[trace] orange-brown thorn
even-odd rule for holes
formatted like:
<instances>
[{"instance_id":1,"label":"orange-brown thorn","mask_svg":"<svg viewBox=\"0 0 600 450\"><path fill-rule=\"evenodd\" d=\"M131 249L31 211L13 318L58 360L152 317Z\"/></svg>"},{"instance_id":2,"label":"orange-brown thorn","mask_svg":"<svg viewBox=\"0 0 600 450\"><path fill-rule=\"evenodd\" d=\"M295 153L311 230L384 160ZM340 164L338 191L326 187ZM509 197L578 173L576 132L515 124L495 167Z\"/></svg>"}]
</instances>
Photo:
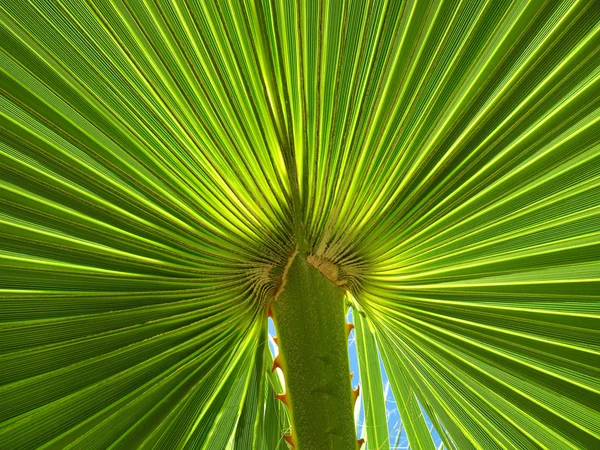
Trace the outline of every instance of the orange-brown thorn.
<instances>
[{"instance_id":1,"label":"orange-brown thorn","mask_svg":"<svg viewBox=\"0 0 600 450\"><path fill-rule=\"evenodd\" d=\"M346 323L346 327L347 337L348 338L353 328L354 330L354 325L351 323Z\"/></svg>"},{"instance_id":2,"label":"orange-brown thorn","mask_svg":"<svg viewBox=\"0 0 600 450\"><path fill-rule=\"evenodd\" d=\"M353 403L354 405L360 393L360 385L358 385L357 388L352 390L352 393Z\"/></svg>"},{"instance_id":3,"label":"orange-brown thorn","mask_svg":"<svg viewBox=\"0 0 600 450\"><path fill-rule=\"evenodd\" d=\"M287 400L287 396L284 392L284 394L278 394L274 397L277 399L281 401L287 406L289 407Z\"/></svg>"},{"instance_id":4,"label":"orange-brown thorn","mask_svg":"<svg viewBox=\"0 0 600 450\"><path fill-rule=\"evenodd\" d=\"M274 359L271 370L273 372L277 369L275 368L279 368L283 370L280 363L280 355L278 354Z\"/></svg>"},{"instance_id":5,"label":"orange-brown thorn","mask_svg":"<svg viewBox=\"0 0 600 450\"><path fill-rule=\"evenodd\" d=\"M268 317L273 318L273 312L271 307L269 304L268 311Z\"/></svg>"},{"instance_id":6,"label":"orange-brown thorn","mask_svg":"<svg viewBox=\"0 0 600 450\"><path fill-rule=\"evenodd\" d=\"M364 443L365 442L364 438L360 438L362 439L357 440L357 446L359 450L360 450L360 449Z\"/></svg>"},{"instance_id":7,"label":"orange-brown thorn","mask_svg":"<svg viewBox=\"0 0 600 450\"><path fill-rule=\"evenodd\" d=\"M295 446L293 442L293 438L291 434L289 435L284 435L282 436L283 438L291 449L295 448Z\"/></svg>"},{"instance_id":8,"label":"orange-brown thorn","mask_svg":"<svg viewBox=\"0 0 600 450\"><path fill-rule=\"evenodd\" d=\"M279 346L278 339L277 337L273 337L273 340L277 346L278 344Z\"/></svg>"}]
</instances>

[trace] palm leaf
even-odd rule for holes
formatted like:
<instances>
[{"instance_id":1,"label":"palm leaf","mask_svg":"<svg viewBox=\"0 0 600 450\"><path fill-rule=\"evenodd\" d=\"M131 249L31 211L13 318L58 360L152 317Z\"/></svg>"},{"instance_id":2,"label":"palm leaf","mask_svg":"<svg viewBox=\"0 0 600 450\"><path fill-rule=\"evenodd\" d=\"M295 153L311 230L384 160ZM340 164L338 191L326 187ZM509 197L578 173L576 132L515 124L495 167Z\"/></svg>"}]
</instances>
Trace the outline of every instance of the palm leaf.
<instances>
[{"instance_id":1,"label":"palm leaf","mask_svg":"<svg viewBox=\"0 0 600 450\"><path fill-rule=\"evenodd\" d=\"M272 398L285 389L269 369L265 315L296 245L303 240L314 261L346 292L354 307L368 448L390 447L379 362L382 358L411 449L438 447L429 430L433 424L445 448L597 448L600 444L600 125L600 9L595 1L388 1L159 1L5 0L0 7L0 448L286 448L281 435L292 425L284 407Z\"/></svg>"},{"instance_id":2,"label":"palm leaf","mask_svg":"<svg viewBox=\"0 0 600 450\"><path fill-rule=\"evenodd\" d=\"M359 313L352 316L355 325L357 352L359 364L362 395L365 413L365 422L367 426L366 437L370 447L383 450L390 449L386 411L386 400L384 396L382 377L378 352L375 339L366 318Z\"/></svg>"}]
</instances>

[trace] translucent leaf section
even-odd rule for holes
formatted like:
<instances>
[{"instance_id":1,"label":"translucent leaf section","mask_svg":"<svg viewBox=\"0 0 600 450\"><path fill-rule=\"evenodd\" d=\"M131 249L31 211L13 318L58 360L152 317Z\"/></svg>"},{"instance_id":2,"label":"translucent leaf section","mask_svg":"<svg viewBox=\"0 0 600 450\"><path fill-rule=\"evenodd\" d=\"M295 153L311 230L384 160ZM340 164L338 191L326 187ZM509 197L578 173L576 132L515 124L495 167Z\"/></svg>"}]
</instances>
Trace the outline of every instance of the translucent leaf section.
<instances>
[{"instance_id":1,"label":"translucent leaf section","mask_svg":"<svg viewBox=\"0 0 600 450\"><path fill-rule=\"evenodd\" d=\"M299 244L328 281L351 293L360 316L363 389L381 399L374 348L380 353L412 448L433 448L427 416L448 449L600 448L600 9L596 1L347 0L149 1L0 0L0 448L161 448L284 448L289 419L273 397L284 388L264 369L267 309L280 287L287 260ZM385 443L384 433L370 433L369 449ZM368 415L381 424L381 406L374 402Z\"/></svg>"}]
</instances>

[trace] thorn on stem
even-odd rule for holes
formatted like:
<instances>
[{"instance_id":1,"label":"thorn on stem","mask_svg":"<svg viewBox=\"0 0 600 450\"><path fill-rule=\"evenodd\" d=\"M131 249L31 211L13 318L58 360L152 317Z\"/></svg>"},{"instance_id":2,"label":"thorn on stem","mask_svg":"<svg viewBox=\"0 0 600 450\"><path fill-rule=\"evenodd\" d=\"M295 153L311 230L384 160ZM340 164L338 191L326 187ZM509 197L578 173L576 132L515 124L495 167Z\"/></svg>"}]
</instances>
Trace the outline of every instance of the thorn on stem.
<instances>
[{"instance_id":1,"label":"thorn on stem","mask_svg":"<svg viewBox=\"0 0 600 450\"><path fill-rule=\"evenodd\" d=\"M357 446L359 450L360 450L365 441L364 438L360 438L362 439L357 440Z\"/></svg>"},{"instance_id":2,"label":"thorn on stem","mask_svg":"<svg viewBox=\"0 0 600 450\"><path fill-rule=\"evenodd\" d=\"M346 323L347 338L349 337L350 333L354 327L355 326L351 323Z\"/></svg>"},{"instance_id":3,"label":"thorn on stem","mask_svg":"<svg viewBox=\"0 0 600 450\"><path fill-rule=\"evenodd\" d=\"M354 404L355 404L358 397L359 397L360 391L360 385L358 385L357 388L352 390L353 405Z\"/></svg>"},{"instance_id":4,"label":"thorn on stem","mask_svg":"<svg viewBox=\"0 0 600 450\"><path fill-rule=\"evenodd\" d=\"M287 396L284 392L284 394L278 394L274 397L279 400L287 406L289 407L287 399Z\"/></svg>"},{"instance_id":5,"label":"thorn on stem","mask_svg":"<svg viewBox=\"0 0 600 450\"><path fill-rule=\"evenodd\" d=\"M285 441L291 449L295 448L295 446L293 442L293 438L291 434L289 435L284 435L282 436Z\"/></svg>"},{"instance_id":6,"label":"thorn on stem","mask_svg":"<svg viewBox=\"0 0 600 450\"><path fill-rule=\"evenodd\" d=\"M275 356L272 366L271 371L272 372L273 372L278 368L282 369L283 370L280 363L281 362L279 353L276 358Z\"/></svg>"}]
</instances>

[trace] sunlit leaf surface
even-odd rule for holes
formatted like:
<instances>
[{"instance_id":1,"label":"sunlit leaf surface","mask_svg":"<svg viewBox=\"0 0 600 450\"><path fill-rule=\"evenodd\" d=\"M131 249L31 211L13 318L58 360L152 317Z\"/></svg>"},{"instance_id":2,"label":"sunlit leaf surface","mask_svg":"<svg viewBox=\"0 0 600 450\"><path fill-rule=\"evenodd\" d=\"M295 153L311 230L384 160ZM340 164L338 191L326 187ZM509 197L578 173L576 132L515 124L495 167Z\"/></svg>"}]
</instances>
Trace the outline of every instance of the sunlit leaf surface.
<instances>
[{"instance_id":1,"label":"sunlit leaf surface","mask_svg":"<svg viewBox=\"0 0 600 450\"><path fill-rule=\"evenodd\" d=\"M270 369L264 314L294 243L293 216L302 217L313 253L335 265L354 302L368 448L388 448L379 357L383 360L411 449L434 449L424 411L448 449L600 449L600 4L596 1L439 1L137 0L1 0L0 17L0 449L57 448L142 448L265 449L285 448L280 435L289 426L285 409L272 398L282 387Z\"/></svg>"}]
</instances>

